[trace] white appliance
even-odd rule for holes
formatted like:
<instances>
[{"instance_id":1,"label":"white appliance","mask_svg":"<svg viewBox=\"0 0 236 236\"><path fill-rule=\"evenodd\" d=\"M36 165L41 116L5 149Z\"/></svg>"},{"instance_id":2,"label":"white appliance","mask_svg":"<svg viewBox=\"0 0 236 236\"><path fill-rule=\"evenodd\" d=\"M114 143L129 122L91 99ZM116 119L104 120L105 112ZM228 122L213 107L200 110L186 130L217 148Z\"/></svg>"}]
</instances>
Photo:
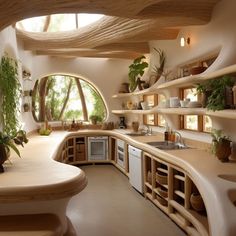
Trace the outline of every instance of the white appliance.
<instances>
[{"instance_id":1,"label":"white appliance","mask_svg":"<svg viewBox=\"0 0 236 236\"><path fill-rule=\"evenodd\" d=\"M108 154L108 137L106 136L96 136L94 137L88 137L88 160L107 160Z\"/></svg>"},{"instance_id":2,"label":"white appliance","mask_svg":"<svg viewBox=\"0 0 236 236\"><path fill-rule=\"evenodd\" d=\"M143 193L143 187L142 168L142 150L141 150L130 145L129 145L128 149L129 155L129 180L132 186L141 193Z\"/></svg>"},{"instance_id":3,"label":"white appliance","mask_svg":"<svg viewBox=\"0 0 236 236\"><path fill-rule=\"evenodd\" d=\"M117 157L117 163L120 167L125 168L125 142L123 140L117 139L117 153L116 151Z\"/></svg>"}]
</instances>

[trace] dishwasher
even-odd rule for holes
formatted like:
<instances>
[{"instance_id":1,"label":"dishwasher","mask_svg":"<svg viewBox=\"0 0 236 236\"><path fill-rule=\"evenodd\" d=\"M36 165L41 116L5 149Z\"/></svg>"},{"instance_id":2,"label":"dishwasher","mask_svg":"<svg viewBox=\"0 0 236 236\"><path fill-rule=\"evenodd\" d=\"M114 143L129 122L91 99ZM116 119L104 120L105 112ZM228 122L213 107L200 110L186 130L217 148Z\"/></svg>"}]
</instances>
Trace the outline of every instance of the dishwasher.
<instances>
[{"instance_id":1,"label":"dishwasher","mask_svg":"<svg viewBox=\"0 0 236 236\"><path fill-rule=\"evenodd\" d=\"M142 174L142 150L139 149L130 145L129 145L128 149L129 155L129 179L130 183L135 189L141 193L143 193Z\"/></svg>"}]
</instances>

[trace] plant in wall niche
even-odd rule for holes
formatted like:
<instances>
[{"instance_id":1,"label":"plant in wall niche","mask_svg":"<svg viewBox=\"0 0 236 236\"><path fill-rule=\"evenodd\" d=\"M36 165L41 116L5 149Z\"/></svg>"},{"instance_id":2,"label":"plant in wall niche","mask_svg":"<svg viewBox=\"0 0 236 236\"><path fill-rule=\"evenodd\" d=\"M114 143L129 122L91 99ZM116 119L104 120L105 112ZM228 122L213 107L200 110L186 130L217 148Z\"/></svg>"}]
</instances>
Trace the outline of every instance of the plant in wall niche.
<instances>
[{"instance_id":1,"label":"plant in wall niche","mask_svg":"<svg viewBox=\"0 0 236 236\"><path fill-rule=\"evenodd\" d=\"M198 93L203 95L203 99L202 104L203 102L203 107L205 107L209 110L213 110L214 111L218 110L222 110L226 108L230 108L230 104L229 100L233 100L229 98L229 97L232 92L232 87L234 83L234 81L231 77L227 76L223 76L225 77L210 80L198 85L197 87L197 91Z\"/></svg>"},{"instance_id":2,"label":"plant in wall niche","mask_svg":"<svg viewBox=\"0 0 236 236\"><path fill-rule=\"evenodd\" d=\"M230 156L231 152L231 140L228 136L224 135L223 134L222 130L219 130L213 129L211 134L212 138L212 151L215 156L218 157L219 160L223 162L227 162L229 160L228 157Z\"/></svg>"},{"instance_id":3,"label":"plant in wall niche","mask_svg":"<svg viewBox=\"0 0 236 236\"><path fill-rule=\"evenodd\" d=\"M136 89L138 84L142 82L138 76L142 76L144 73L145 68L149 67L148 66L148 63L142 60L146 59L145 55L140 57L136 58L133 62L129 67L129 87L131 92L132 92Z\"/></svg>"}]
</instances>

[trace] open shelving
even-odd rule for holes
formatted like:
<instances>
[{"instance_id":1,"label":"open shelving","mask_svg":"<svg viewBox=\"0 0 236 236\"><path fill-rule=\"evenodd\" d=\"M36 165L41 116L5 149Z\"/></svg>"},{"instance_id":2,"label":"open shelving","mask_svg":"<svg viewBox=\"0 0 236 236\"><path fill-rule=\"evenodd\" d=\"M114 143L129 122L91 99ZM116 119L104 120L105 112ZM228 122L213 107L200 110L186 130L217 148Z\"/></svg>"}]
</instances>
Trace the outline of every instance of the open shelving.
<instances>
[{"instance_id":1,"label":"open shelving","mask_svg":"<svg viewBox=\"0 0 236 236\"><path fill-rule=\"evenodd\" d=\"M190 235L209 236L209 229L207 216L206 212L204 208L200 211L192 206L191 198L192 194L197 192L200 195L195 185L188 175L180 168L161 160L161 158L154 156L148 153L144 152L143 156L143 160L144 166L143 165L144 183L144 193L145 197L151 201L171 218L177 224Z\"/></svg>"},{"instance_id":2,"label":"open shelving","mask_svg":"<svg viewBox=\"0 0 236 236\"><path fill-rule=\"evenodd\" d=\"M69 138L66 140L62 150L61 157L61 161L64 163L71 164L75 164L84 162L87 160L86 141L86 137L82 136L77 136L79 137L73 137Z\"/></svg>"},{"instance_id":3,"label":"open shelving","mask_svg":"<svg viewBox=\"0 0 236 236\"><path fill-rule=\"evenodd\" d=\"M212 111L208 110L205 108L160 108L157 106L153 108L148 110L112 110L112 113L115 114L150 114L154 113L165 114L186 115L205 115L213 117L225 118L232 119L236 119L236 110L232 109L228 109L217 111Z\"/></svg>"},{"instance_id":4,"label":"open shelving","mask_svg":"<svg viewBox=\"0 0 236 236\"><path fill-rule=\"evenodd\" d=\"M134 96L149 94L155 93L162 90L172 88L172 87L181 88L189 86L194 84L203 82L203 81L220 77L226 75L232 74L236 74L236 64L230 66L210 72L205 71L205 72L200 74L187 76L173 80L163 83L156 82L152 87L140 91L136 91L131 93L119 93L112 96L114 98L122 98Z\"/></svg>"}]
</instances>

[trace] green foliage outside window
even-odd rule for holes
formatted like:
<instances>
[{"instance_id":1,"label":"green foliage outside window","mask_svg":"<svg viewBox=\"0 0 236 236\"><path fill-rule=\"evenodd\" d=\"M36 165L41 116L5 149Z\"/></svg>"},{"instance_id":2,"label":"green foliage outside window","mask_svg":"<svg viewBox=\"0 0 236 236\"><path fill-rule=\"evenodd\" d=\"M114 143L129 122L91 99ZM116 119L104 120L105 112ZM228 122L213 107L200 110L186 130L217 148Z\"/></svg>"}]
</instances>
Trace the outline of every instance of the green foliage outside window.
<instances>
[{"instance_id":1,"label":"green foliage outside window","mask_svg":"<svg viewBox=\"0 0 236 236\"><path fill-rule=\"evenodd\" d=\"M76 78L71 76L61 75L54 75L46 78L42 78L36 85L34 89L34 93L35 95L33 99L35 100L34 109L34 116L39 122L46 120L50 121L69 120L75 120L88 121L90 115L95 115L99 116L101 121L106 118L106 108L104 104L103 100L101 96L93 86L89 83L81 79ZM80 92L79 87L82 87ZM82 101L83 97L85 102ZM83 113L86 111L86 114Z\"/></svg>"}]
</instances>

